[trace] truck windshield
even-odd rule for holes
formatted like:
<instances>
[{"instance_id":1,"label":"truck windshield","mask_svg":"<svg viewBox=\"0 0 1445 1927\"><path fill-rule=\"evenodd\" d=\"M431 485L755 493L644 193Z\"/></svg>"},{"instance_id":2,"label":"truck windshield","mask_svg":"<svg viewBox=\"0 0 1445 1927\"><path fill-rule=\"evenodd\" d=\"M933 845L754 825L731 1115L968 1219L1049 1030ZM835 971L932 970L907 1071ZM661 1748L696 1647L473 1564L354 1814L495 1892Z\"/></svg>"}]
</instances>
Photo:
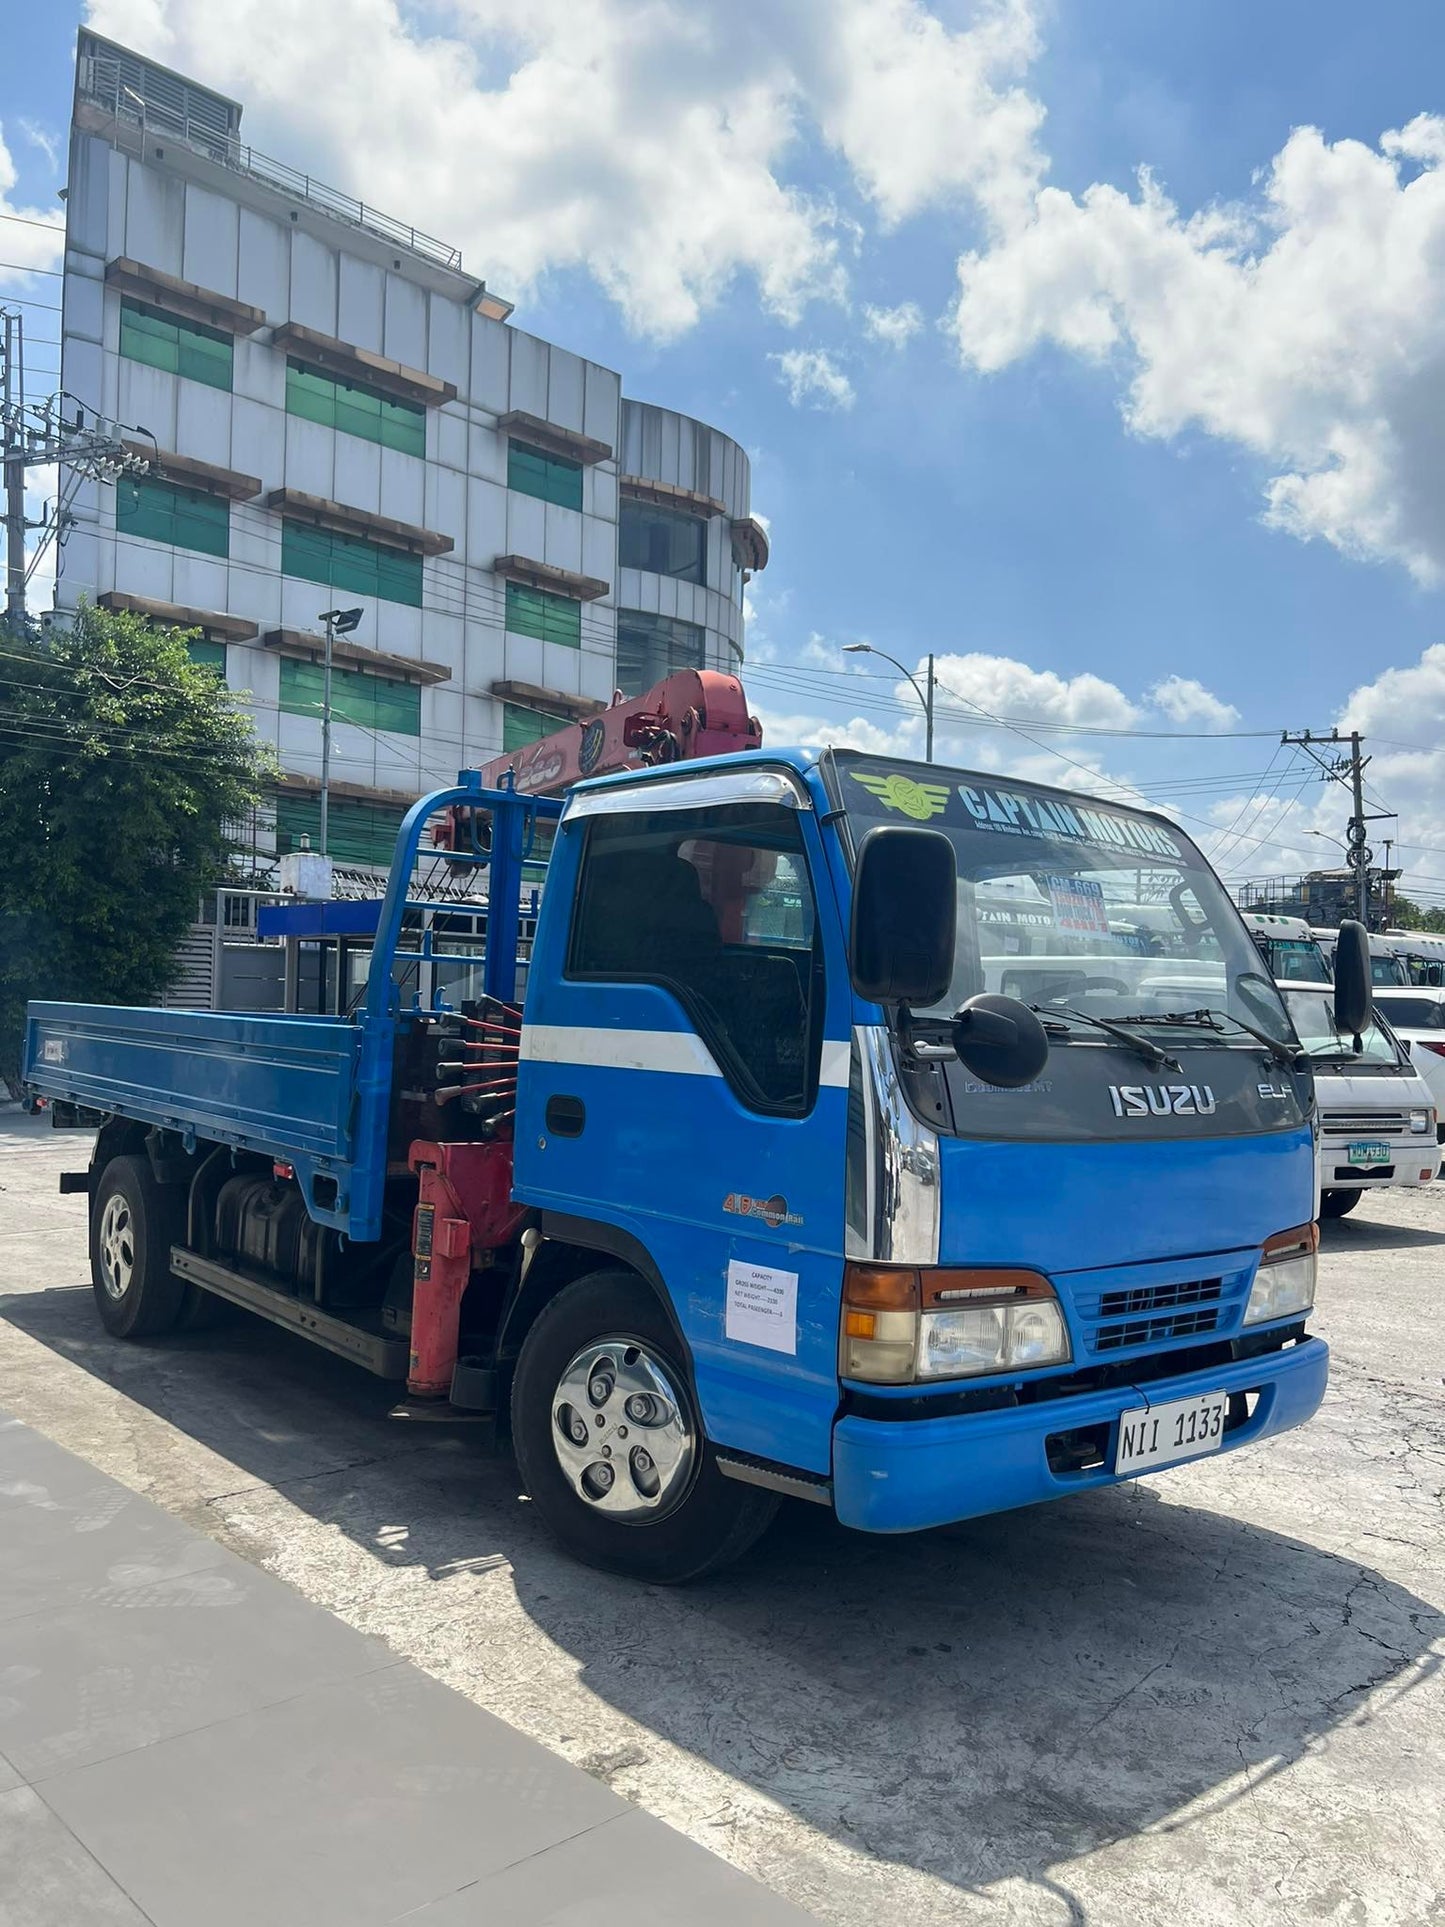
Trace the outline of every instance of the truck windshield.
<instances>
[{"instance_id":1,"label":"truck windshield","mask_svg":"<svg viewBox=\"0 0 1445 1927\"><path fill-rule=\"evenodd\" d=\"M1266 939L1266 953L1272 975L1278 980L1327 983L1331 980L1328 964L1318 943L1308 939L1280 939L1272 936Z\"/></svg>"},{"instance_id":2,"label":"truck windshield","mask_svg":"<svg viewBox=\"0 0 1445 1927\"><path fill-rule=\"evenodd\" d=\"M1289 1043L1291 1028L1278 992L1221 884L1188 838L1171 823L1081 795L931 766L907 765L841 752L834 755L835 781L857 842L874 824L912 822L946 834L954 846L958 875L958 935L952 984L936 1011L947 1015L979 991L1001 992L1047 1012L1053 1007L1105 1019L1131 1018L1166 1032L1169 1051L1218 1045L1218 1037L1169 1025L1168 1017L1210 1006Z\"/></svg>"},{"instance_id":3,"label":"truck windshield","mask_svg":"<svg viewBox=\"0 0 1445 1927\"><path fill-rule=\"evenodd\" d=\"M1312 1056L1331 1057L1342 1053L1354 1055L1354 1038L1339 1031L1334 1022L1332 993L1290 989L1284 995L1303 1048ZM1375 1025L1370 1025L1361 1035L1362 1050L1354 1060L1360 1064L1398 1066L1399 1058L1393 1041ZM1349 1064L1340 1067L1348 1072Z\"/></svg>"}]
</instances>

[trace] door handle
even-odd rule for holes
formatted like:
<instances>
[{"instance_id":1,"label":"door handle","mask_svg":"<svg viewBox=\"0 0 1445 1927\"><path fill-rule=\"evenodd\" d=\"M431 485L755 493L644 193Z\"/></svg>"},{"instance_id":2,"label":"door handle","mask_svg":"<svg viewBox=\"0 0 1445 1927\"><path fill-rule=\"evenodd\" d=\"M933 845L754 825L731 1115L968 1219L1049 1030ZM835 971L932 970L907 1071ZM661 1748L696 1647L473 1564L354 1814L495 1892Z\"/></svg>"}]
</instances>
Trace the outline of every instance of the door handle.
<instances>
[{"instance_id":1,"label":"door handle","mask_svg":"<svg viewBox=\"0 0 1445 1927\"><path fill-rule=\"evenodd\" d=\"M555 1094L546 1101L545 1121L548 1131L559 1137L577 1137L582 1134L585 1124L585 1104L573 1095Z\"/></svg>"}]
</instances>

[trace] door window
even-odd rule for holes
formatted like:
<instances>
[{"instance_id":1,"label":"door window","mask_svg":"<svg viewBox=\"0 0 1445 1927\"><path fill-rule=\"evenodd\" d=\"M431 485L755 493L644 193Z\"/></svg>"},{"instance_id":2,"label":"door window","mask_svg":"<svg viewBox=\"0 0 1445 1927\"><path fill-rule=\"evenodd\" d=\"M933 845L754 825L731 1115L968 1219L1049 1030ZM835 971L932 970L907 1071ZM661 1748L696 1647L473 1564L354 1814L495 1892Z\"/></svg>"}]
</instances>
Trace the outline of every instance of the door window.
<instances>
[{"instance_id":1,"label":"door window","mask_svg":"<svg viewBox=\"0 0 1445 1927\"><path fill-rule=\"evenodd\" d=\"M590 822L571 934L567 976L576 979L658 984L676 996L740 1101L755 1111L798 1116L810 1110L816 1090L822 1014L822 971L815 903L796 812L767 804L741 803L714 808L598 818Z\"/></svg>"}]
</instances>

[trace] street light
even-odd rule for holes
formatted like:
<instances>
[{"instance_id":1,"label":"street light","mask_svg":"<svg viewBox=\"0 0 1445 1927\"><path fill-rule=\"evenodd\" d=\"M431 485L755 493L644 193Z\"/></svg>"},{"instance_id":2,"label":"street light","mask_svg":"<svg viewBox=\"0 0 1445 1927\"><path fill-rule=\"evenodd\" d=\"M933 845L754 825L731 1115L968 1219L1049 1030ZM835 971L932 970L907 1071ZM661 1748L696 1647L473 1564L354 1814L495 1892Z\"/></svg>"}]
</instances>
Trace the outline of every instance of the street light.
<instances>
[{"instance_id":1,"label":"street light","mask_svg":"<svg viewBox=\"0 0 1445 1927\"><path fill-rule=\"evenodd\" d=\"M930 652L927 657L926 690L920 686L914 675L897 659L866 641L842 646L844 653L871 653L890 663L909 681L923 706L926 726L926 741L925 760L931 764L933 760L935 675L934 670L934 655Z\"/></svg>"},{"instance_id":2,"label":"street light","mask_svg":"<svg viewBox=\"0 0 1445 1927\"><path fill-rule=\"evenodd\" d=\"M329 782L331 739L331 703L333 647L335 635L351 634L358 626L364 613L362 606L349 609L336 609L323 613L319 618L325 625L322 718L322 760L320 789L319 853L324 856L329 853Z\"/></svg>"}]
</instances>

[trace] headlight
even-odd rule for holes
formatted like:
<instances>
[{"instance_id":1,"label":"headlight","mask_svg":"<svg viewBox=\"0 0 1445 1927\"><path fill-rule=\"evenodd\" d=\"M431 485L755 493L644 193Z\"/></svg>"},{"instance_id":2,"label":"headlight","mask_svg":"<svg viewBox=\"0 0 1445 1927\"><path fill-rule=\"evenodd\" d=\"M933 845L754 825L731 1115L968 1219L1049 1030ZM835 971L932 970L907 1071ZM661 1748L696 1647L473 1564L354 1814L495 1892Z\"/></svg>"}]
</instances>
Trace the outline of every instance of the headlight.
<instances>
[{"instance_id":1,"label":"headlight","mask_svg":"<svg viewBox=\"0 0 1445 1927\"><path fill-rule=\"evenodd\" d=\"M1435 1131L1435 1111L1428 1109L1415 1109L1408 1113L1409 1128L1412 1133L1423 1134Z\"/></svg>"},{"instance_id":2,"label":"headlight","mask_svg":"<svg viewBox=\"0 0 1445 1927\"><path fill-rule=\"evenodd\" d=\"M1273 1236L1266 1243L1243 1320L1245 1326L1276 1321L1308 1311L1314 1303L1317 1265L1318 1226L1310 1225Z\"/></svg>"},{"instance_id":3,"label":"headlight","mask_svg":"<svg viewBox=\"0 0 1445 1927\"><path fill-rule=\"evenodd\" d=\"M843 1376L881 1384L1033 1370L1066 1363L1072 1358L1069 1336L1053 1286L1039 1273L1021 1270L919 1269L881 1265L849 1265L845 1268L840 1370Z\"/></svg>"},{"instance_id":4,"label":"headlight","mask_svg":"<svg viewBox=\"0 0 1445 1927\"><path fill-rule=\"evenodd\" d=\"M921 1315L917 1377L946 1377L1030 1369L1068 1362L1071 1353L1058 1303L1025 1302L1016 1305L928 1312Z\"/></svg>"}]
</instances>

